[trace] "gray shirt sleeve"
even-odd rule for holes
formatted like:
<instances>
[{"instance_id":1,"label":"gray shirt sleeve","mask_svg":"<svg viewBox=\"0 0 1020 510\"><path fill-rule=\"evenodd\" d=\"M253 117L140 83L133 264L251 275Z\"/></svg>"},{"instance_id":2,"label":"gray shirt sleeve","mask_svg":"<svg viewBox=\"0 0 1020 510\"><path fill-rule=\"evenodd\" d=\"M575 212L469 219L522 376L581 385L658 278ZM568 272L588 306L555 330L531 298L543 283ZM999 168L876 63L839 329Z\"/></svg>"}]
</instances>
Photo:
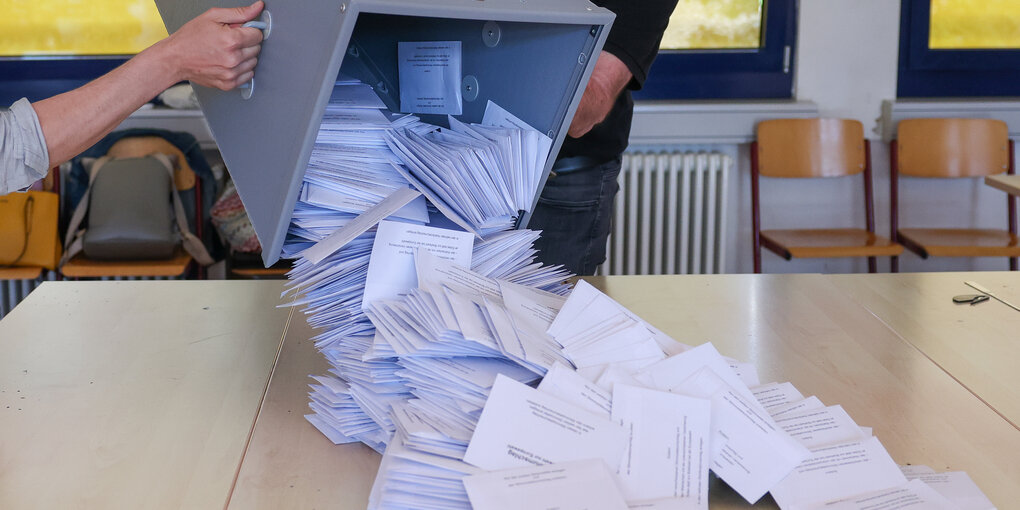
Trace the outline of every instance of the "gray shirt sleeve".
<instances>
[{"instance_id":1,"label":"gray shirt sleeve","mask_svg":"<svg viewBox=\"0 0 1020 510\"><path fill-rule=\"evenodd\" d=\"M49 159L47 146L37 114L27 99L23 98L13 104L9 110L0 109L0 196L26 187L45 176L49 169Z\"/></svg>"}]
</instances>

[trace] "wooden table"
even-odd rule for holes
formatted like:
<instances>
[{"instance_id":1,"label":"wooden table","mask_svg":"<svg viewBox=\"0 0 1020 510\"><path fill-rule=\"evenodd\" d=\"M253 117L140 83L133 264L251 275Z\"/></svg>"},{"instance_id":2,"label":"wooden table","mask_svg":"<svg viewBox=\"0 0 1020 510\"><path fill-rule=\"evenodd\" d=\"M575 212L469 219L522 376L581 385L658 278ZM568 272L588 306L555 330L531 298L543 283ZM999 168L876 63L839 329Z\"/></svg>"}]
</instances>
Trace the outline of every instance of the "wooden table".
<instances>
[{"instance_id":1,"label":"wooden table","mask_svg":"<svg viewBox=\"0 0 1020 510\"><path fill-rule=\"evenodd\" d=\"M291 318L285 339L237 481L229 506L233 509L329 508L339 510L364 510L381 458L375 451L360 443L335 445L303 418L312 411L308 408L309 374L326 374L328 364L309 339L314 334L299 311Z\"/></svg>"},{"instance_id":2,"label":"wooden table","mask_svg":"<svg viewBox=\"0 0 1020 510\"><path fill-rule=\"evenodd\" d=\"M591 278L591 282L681 342L696 344L711 341L725 354L755 363L764 381L792 381L805 395L815 394L827 404L842 404L861 425L870 426L898 463L928 464L939 470L965 470L1002 509L1020 497L1020 457L1020 432L822 275L731 275L719 276L627 277ZM299 318L292 322L231 503L238 507L316 507L328 505L345 509L364 509L380 456L361 445L333 446L300 416L307 412L307 374L325 372L325 363L306 339L312 334ZM712 509L744 508L749 506L720 483L712 488ZM756 507L776 508L768 497Z\"/></svg>"},{"instance_id":3,"label":"wooden table","mask_svg":"<svg viewBox=\"0 0 1020 510\"><path fill-rule=\"evenodd\" d=\"M1014 304L1020 304L1020 272L990 272L985 273L932 273L865 275L834 275L827 278L874 315L1020 430L1020 370L1016 367L1020 359L1020 312L993 299L977 305L952 303L952 296L979 293L963 283L971 279L996 295Z\"/></svg>"},{"instance_id":4,"label":"wooden table","mask_svg":"<svg viewBox=\"0 0 1020 510\"><path fill-rule=\"evenodd\" d=\"M288 310L275 309L282 288L280 282L46 282L0 322L0 508L223 508L229 494L283 336Z\"/></svg>"},{"instance_id":5,"label":"wooden table","mask_svg":"<svg viewBox=\"0 0 1020 510\"><path fill-rule=\"evenodd\" d=\"M988 185L1006 192L1010 194L1020 196L1020 175L1014 175L1000 174L996 175L986 176L984 182Z\"/></svg>"},{"instance_id":6,"label":"wooden table","mask_svg":"<svg viewBox=\"0 0 1020 510\"><path fill-rule=\"evenodd\" d=\"M711 341L725 354L755 363L763 381L790 381L807 395L816 394L825 404L842 404L859 424L871 427L898 463L928 464L938 470L965 470L1001 509L1020 499L1020 431L974 394L973 384L966 387L926 356L887 320L863 303L873 281L852 292L840 278L820 275L719 275L699 276L591 278L595 285L678 340L693 344ZM199 448L179 447L177 452L147 444L173 432L164 426L156 435L137 418L124 425L122 414L104 412L108 445L88 435L58 442L70 465L82 456L105 468L102 476L64 466L50 469L66 479L41 496L40 483L11 470L15 467L41 473L40 459L50 459L57 448L33 435L24 424L48 422L41 412L13 427L0 419L0 507L10 507L5 498L26 497L35 506L88 506L105 496L104 507L154 494L168 506L203 507L222 506L228 488L233 474L228 461L239 471L229 503L230 508L364 508L380 457L360 444L334 446L302 418L307 411L307 374L324 373L327 365L308 339L313 334L300 313L295 313L286 327L286 335L243 459L239 455L248 436L241 425L207 440ZM80 376L50 392L43 388L43 378L53 383L71 375L53 370L37 380L36 395L52 394L53 400L116 408L110 402L125 402L118 411L132 415L155 407L142 397L156 395L150 387L169 364L179 370L190 369L169 349L158 359L135 355L122 356L107 377L136 379L143 388L121 389L111 396L78 387L96 371L97 358L114 356L111 351L87 352L76 338L69 348L55 349L58 341L26 322L34 310L70 306L49 293L38 299L38 290L28 302L0 324L1 386L10 389L8 353L42 371L57 357L79 357ZM163 330L199 320L189 331L213 331L224 326L215 320L201 323L200 303L183 305L164 294L125 299L121 286L109 291L112 299L149 318L120 325L130 313L112 313L110 307L89 299L58 325L44 326L66 342L80 330L113 329L113 336L126 336L126 330L155 320ZM275 332L284 329L285 313L273 309L280 287L223 287L214 294L247 301L277 322ZM156 458L163 465L196 450L218 457L217 465L149 484ZM712 491L712 509L744 508L749 506L719 483ZM205 409L187 408L171 395L172 412L161 416L170 421L209 415ZM149 459L134 470L115 470L110 465L133 456ZM181 315L155 312L158 303L186 308L185 320L169 321ZM965 275L996 291L995 273L970 273ZM195 393L222 387L222 368L200 388L190 387ZM1015 338L1007 323L1001 330L989 326L984 334ZM992 313L991 321L1005 320L986 303L966 312ZM245 393L230 402L246 401L250 426L255 398ZM265 325L270 319L235 310L249 322ZM889 308L890 315L919 313L905 306ZM71 418L65 411L49 428L48 434ZM152 401L166 407L168 399L164 389ZM270 282L229 282L233 285L274 285ZM119 317L110 326L94 317ZM8 340L10 332L33 340ZM173 474L187 461L166 467ZM204 481L206 488L200 499L196 487ZM210 289L228 282L206 282ZM139 285L101 282L90 285ZM757 507L775 507L767 499ZM106 493L120 490L121 500ZM64 371L72 363L60 358ZM222 394L214 399L226 406ZM212 476L229 470L231 476Z\"/></svg>"}]
</instances>

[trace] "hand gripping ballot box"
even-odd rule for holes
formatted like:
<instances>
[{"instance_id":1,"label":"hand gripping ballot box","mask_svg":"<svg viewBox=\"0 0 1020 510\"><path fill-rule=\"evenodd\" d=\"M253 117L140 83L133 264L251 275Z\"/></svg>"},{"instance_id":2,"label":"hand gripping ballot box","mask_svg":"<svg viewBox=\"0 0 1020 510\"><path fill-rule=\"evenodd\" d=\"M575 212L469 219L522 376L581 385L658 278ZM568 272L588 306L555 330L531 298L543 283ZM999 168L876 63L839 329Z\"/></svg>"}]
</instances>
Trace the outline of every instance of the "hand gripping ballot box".
<instances>
[{"instance_id":1,"label":"hand gripping ballot box","mask_svg":"<svg viewBox=\"0 0 1020 510\"><path fill-rule=\"evenodd\" d=\"M460 42L460 62L458 120L467 123L480 122L488 102L494 102L553 140L538 189L534 189L533 207L559 150L615 15L584 0L268 0L258 24L265 36L253 81L238 90L228 92L196 86L196 92L206 118L263 247L263 260L268 266L278 259L327 103L339 79L353 78L371 86L390 111L401 112L399 45L403 42ZM155 0L165 23L171 33L209 8L247 5L249 0ZM446 127L447 114L416 113L424 122ZM523 211L517 225L525 226L531 211Z\"/></svg>"}]
</instances>

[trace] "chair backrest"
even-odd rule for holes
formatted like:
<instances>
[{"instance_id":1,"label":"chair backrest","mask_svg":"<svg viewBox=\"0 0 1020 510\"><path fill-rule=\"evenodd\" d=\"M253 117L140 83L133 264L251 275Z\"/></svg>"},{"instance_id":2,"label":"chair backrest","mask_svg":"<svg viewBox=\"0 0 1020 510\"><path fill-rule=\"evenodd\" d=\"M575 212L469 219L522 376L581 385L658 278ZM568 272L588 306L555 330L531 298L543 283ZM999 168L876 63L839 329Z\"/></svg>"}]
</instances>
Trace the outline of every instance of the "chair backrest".
<instances>
[{"instance_id":1,"label":"chair backrest","mask_svg":"<svg viewBox=\"0 0 1020 510\"><path fill-rule=\"evenodd\" d=\"M808 119L779 119L759 122L757 129L757 152L759 173L764 176L796 178L807 177L836 177L858 174L865 169L865 150L862 124L856 120L812 118Z\"/></svg>"},{"instance_id":2,"label":"chair backrest","mask_svg":"<svg viewBox=\"0 0 1020 510\"><path fill-rule=\"evenodd\" d=\"M991 119L971 119L953 118L949 119L908 119L899 122L897 130L897 155L898 173L916 177L940 177L945 178L986 176L1006 172L1009 162L1009 142L1007 125L1003 121Z\"/></svg>"}]
</instances>

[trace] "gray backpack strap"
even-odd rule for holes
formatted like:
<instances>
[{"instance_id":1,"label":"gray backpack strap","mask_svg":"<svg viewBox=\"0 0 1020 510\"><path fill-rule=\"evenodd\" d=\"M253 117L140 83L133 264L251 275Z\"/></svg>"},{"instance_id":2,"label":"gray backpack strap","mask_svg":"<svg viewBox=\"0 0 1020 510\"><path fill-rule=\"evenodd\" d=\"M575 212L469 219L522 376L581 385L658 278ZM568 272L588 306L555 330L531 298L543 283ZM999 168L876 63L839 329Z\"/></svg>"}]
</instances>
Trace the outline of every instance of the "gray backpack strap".
<instances>
[{"instance_id":1,"label":"gray backpack strap","mask_svg":"<svg viewBox=\"0 0 1020 510\"><path fill-rule=\"evenodd\" d=\"M66 232L64 244L64 252L58 265L62 267L75 256L83 250L83 241L85 230L79 228L84 219L89 205L92 188L99 170L102 166L111 159L105 156L98 159L92 164L89 174L89 183L86 191L77 205L72 215Z\"/></svg>"},{"instance_id":2,"label":"gray backpack strap","mask_svg":"<svg viewBox=\"0 0 1020 510\"><path fill-rule=\"evenodd\" d=\"M176 187L173 183L175 182L173 170L175 165L167 155L160 153L155 153L150 156L161 162L167 170L170 178L173 202L173 207L175 219L184 249L202 266L208 266L214 263L214 261L199 238L192 234L186 222L187 217L184 209L183 204Z\"/></svg>"}]
</instances>

